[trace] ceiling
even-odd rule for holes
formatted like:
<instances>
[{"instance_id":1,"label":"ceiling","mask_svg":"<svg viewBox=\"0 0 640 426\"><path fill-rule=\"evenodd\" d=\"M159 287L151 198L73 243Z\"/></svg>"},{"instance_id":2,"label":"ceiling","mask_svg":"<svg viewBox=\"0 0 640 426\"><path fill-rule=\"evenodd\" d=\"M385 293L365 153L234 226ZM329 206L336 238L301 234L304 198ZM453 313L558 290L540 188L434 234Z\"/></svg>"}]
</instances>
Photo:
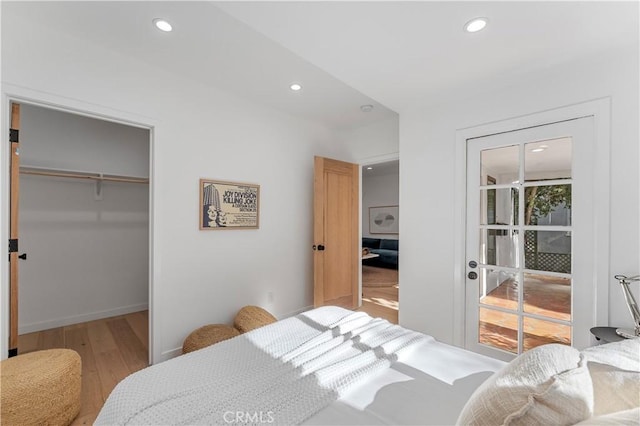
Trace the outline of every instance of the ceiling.
<instances>
[{"instance_id":1,"label":"ceiling","mask_svg":"<svg viewBox=\"0 0 640 426\"><path fill-rule=\"evenodd\" d=\"M2 1L2 19L9 19L14 14L98 44L185 77L229 91L255 102L337 129L361 126L388 119L411 107L431 105L454 98L462 98L515 83L551 67L639 42L639 2L485 2L481 1L369 2L243 2L186 2L174 1L104 2L97 1L45 2L16 2ZM479 33L469 34L462 30L464 23L476 16L489 17L489 26ZM174 32L161 34L150 22L157 17L165 18L173 24ZM288 87L293 81L303 84L301 92L292 92ZM359 108L365 104L375 105L372 112L364 113Z\"/></svg>"},{"instance_id":2,"label":"ceiling","mask_svg":"<svg viewBox=\"0 0 640 426\"><path fill-rule=\"evenodd\" d=\"M394 160L386 162L367 165L362 166L362 173L363 179L370 177L374 177L391 175L398 176L399 174L399 160Z\"/></svg>"},{"instance_id":3,"label":"ceiling","mask_svg":"<svg viewBox=\"0 0 640 426\"><path fill-rule=\"evenodd\" d=\"M336 2L238 2L218 3L219 7L314 64L358 90L399 112L410 107L441 102L454 97L462 97L510 84L552 66L603 53L618 46L639 42L639 2L589 1L583 2L495 1L422 1ZM489 24L484 31L472 34L463 31L464 24L474 17L488 17Z\"/></svg>"},{"instance_id":4,"label":"ceiling","mask_svg":"<svg viewBox=\"0 0 640 426\"><path fill-rule=\"evenodd\" d=\"M211 2L203 1L46 1L42 2L1 0L2 20L12 19L14 15L49 28L86 40L186 78L232 92L253 102L268 106L303 119L321 123L333 129L341 129L365 125L398 116L395 112L348 85L224 12ZM167 19L173 26L172 33L164 33L153 27L152 20L159 17ZM302 91L294 92L288 88L294 81L303 84ZM361 111L360 105L373 105L374 109L367 113Z\"/></svg>"}]
</instances>

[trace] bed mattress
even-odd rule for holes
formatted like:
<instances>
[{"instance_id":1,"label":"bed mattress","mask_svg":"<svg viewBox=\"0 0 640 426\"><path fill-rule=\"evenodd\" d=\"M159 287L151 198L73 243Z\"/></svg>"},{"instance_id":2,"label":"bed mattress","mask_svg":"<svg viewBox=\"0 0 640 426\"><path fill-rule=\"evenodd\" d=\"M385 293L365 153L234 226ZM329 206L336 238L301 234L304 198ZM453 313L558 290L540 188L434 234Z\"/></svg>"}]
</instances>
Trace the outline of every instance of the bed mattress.
<instances>
[{"instance_id":1,"label":"bed mattress","mask_svg":"<svg viewBox=\"0 0 640 426\"><path fill-rule=\"evenodd\" d=\"M429 336L356 312L336 307L322 307L289 318L206 348L153 366L129 376L114 389L96 420L96 424L306 424L310 425L389 424L453 424L473 391L492 374L503 366L503 362L439 342Z\"/></svg>"}]
</instances>

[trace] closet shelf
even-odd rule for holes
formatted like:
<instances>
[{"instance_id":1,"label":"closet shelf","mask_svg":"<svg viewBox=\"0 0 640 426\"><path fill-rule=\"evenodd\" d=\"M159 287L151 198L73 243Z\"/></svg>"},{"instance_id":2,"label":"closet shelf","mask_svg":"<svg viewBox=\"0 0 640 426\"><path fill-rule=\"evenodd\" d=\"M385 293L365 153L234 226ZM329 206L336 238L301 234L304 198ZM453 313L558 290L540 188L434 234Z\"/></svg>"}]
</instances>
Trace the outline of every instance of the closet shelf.
<instances>
[{"instance_id":1,"label":"closet shelf","mask_svg":"<svg viewBox=\"0 0 640 426\"><path fill-rule=\"evenodd\" d=\"M145 177L130 176L107 174L100 173L49 168L38 167L34 166L20 166L20 174L30 175L47 176L67 178L82 179L98 181L106 181L117 182L149 184L149 179Z\"/></svg>"}]
</instances>

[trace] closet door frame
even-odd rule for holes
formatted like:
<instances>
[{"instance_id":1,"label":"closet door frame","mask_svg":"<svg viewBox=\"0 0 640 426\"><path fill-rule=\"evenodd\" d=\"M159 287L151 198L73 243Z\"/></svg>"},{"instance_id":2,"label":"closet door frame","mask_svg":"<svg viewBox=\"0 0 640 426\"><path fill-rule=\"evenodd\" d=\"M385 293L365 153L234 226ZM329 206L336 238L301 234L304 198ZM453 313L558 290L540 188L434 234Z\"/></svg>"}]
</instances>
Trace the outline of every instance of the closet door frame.
<instances>
[{"instance_id":1,"label":"closet door frame","mask_svg":"<svg viewBox=\"0 0 640 426\"><path fill-rule=\"evenodd\" d=\"M3 155L0 155L0 176L2 183L0 187L0 236L5 243L0 245L0 256L7 260L9 255L7 242L10 237L10 209L9 211L11 167L10 145L8 136L11 123L11 103L26 104L59 111L149 130L149 255L149 280L148 284L149 304L149 346L148 353L150 366L161 359L159 340L154 338L154 325L158 320L154 305L154 289L155 275L154 260L156 248L153 243L154 237L154 196L155 192L154 141L154 133L157 123L153 118L143 117L108 107L50 94L10 84L2 84L2 113L0 130L5 137L0 138L0 148ZM8 356L10 331L9 302L9 283L10 271L9 262L0 262L0 332L0 359L4 359Z\"/></svg>"},{"instance_id":2,"label":"closet door frame","mask_svg":"<svg viewBox=\"0 0 640 426\"><path fill-rule=\"evenodd\" d=\"M10 135L9 139L10 149L10 198L9 207L10 211L9 218L10 222L9 231L10 236L9 245L9 266L10 270L9 287L9 347L7 353L9 358L18 355L18 296L19 264L18 256L19 250L19 175L19 169L20 161L19 152L20 112L20 103L10 102Z\"/></svg>"}]
</instances>

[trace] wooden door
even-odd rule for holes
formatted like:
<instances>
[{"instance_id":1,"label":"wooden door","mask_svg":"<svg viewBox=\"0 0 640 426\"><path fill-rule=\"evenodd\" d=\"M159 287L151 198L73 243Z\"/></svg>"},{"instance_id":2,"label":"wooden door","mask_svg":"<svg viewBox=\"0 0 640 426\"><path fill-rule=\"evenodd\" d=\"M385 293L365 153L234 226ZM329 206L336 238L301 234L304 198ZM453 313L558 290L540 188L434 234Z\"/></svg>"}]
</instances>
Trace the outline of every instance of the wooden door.
<instances>
[{"instance_id":1,"label":"wooden door","mask_svg":"<svg viewBox=\"0 0 640 426\"><path fill-rule=\"evenodd\" d=\"M320 157L315 157L314 174L314 306L335 305L350 308L357 308L359 304L358 290L359 291L358 275L361 254L359 250L359 165Z\"/></svg>"},{"instance_id":2,"label":"wooden door","mask_svg":"<svg viewBox=\"0 0 640 426\"><path fill-rule=\"evenodd\" d=\"M19 184L19 139L20 117L20 105L12 102L11 107L10 142L11 147L10 208L10 233L9 250L10 272L10 300L9 311L10 315L9 326L9 357L17 355L18 351L18 224Z\"/></svg>"}]
</instances>

